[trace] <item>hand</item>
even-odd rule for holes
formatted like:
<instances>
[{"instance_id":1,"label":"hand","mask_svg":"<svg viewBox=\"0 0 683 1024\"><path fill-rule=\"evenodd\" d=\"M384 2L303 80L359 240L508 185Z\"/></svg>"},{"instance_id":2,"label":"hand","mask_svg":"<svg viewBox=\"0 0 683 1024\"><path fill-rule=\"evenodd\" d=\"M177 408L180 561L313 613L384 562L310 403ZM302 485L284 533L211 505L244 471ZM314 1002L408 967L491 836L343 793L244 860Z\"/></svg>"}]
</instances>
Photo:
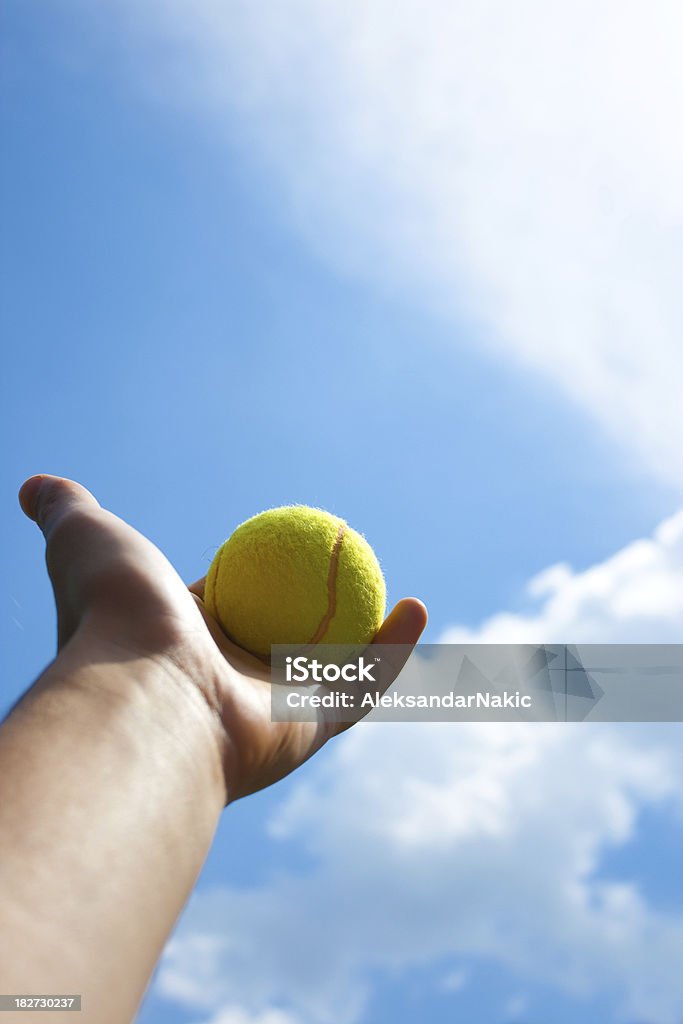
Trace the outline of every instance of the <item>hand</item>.
<instances>
[{"instance_id":1,"label":"hand","mask_svg":"<svg viewBox=\"0 0 683 1024\"><path fill-rule=\"evenodd\" d=\"M228 802L265 787L287 775L347 725L326 721L322 714L318 722L273 723L270 719L269 672L262 662L231 643L203 606L204 579L187 588L163 554L135 529L99 505L94 496L77 482L58 477L43 475L28 478L18 495L24 512L40 526L47 543L47 566L54 589L58 621L58 651L77 644L82 658L100 661L104 652L117 652L117 657L147 658L164 667L174 682L198 692L213 724L224 773ZM426 610L420 601L410 598L398 602L375 638L375 643L415 645L426 623Z\"/></svg>"}]
</instances>

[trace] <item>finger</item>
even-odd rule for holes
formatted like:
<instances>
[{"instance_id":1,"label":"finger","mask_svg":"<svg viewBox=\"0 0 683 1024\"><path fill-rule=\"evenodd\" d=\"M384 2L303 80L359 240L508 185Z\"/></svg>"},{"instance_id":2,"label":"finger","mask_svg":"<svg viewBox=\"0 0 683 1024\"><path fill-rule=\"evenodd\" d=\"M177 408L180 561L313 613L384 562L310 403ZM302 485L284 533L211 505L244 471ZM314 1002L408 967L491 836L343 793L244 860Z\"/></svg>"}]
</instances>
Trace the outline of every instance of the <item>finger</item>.
<instances>
[{"instance_id":1,"label":"finger","mask_svg":"<svg viewBox=\"0 0 683 1024\"><path fill-rule=\"evenodd\" d=\"M75 481L66 478L45 474L37 474L27 479L19 490L19 501L24 513L38 525L46 538L62 517L75 509L91 510L101 508L93 495L84 487Z\"/></svg>"},{"instance_id":2,"label":"finger","mask_svg":"<svg viewBox=\"0 0 683 1024\"><path fill-rule=\"evenodd\" d=\"M151 542L127 523L102 507L88 490L73 480L42 474L28 479L20 490L19 500L25 513L39 525L46 539L46 562L57 605L58 641L60 649L76 631L87 611L96 614L100 622L116 623L116 628L125 627L130 637L139 629L144 631L145 643L165 646L174 639L181 616L178 596L196 616L194 603L174 569Z\"/></svg>"},{"instance_id":3,"label":"finger","mask_svg":"<svg viewBox=\"0 0 683 1024\"><path fill-rule=\"evenodd\" d=\"M380 670L379 690L384 693L395 681L403 669L427 623L427 610L424 604L416 598L407 598L398 602L379 630L371 646L381 645L382 651Z\"/></svg>"},{"instance_id":4,"label":"finger","mask_svg":"<svg viewBox=\"0 0 683 1024\"><path fill-rule=\"evenodd\" d=\"M48 569L54 590L57 612L58 649L62 648L76 630L80 617L80 609L73 599L74 587L68 585L67 574L54 557L54 541L56 529L60 524L66 525L78 518L89 517L101 507L91 493L75 481L49 474L37 474L27 479L19 490L19 502L24 513L38 525L46 539ZM72 557L70 568L74 567Z\"/></svg>"},{"instance_id":5,"label":"finger","mask_svg":"<svg viewBox=\"0 0 683 1024\"><path fill-rule=\"evenodd\" d=\"M428 621L428 614L425 606L418 598L405 598L398 602L384 622L374 639L373 644L416 644Z\"/></svg>"},{"instance_id":6,"label":"finger","mask_svg":"<svg viewBox=\"0 0 683 1024\"><path fill-rule=\"evenodd\" d=\"M403 669L427 623L428 616L426 606L416 598L407 598L398 602L379 630L368 650L378 645L382 652L378 664L379 676L367 689L384 694L396 680ZM337 710L326 716L328 725L333 722L333 732L340 733L345 731L368 714L368 710L363 708L362 700L365 690L356 688L356 698L352 709L344 710L341 721Z\"/></svg>"},{"instance_id":7,"label":"finger","mask_svg":"<svg viewBox=\"0 0 683 1024\"><path fill-rule=\"evenodd\" d=\"M204 601L206 578L206 575L188 586L189 591Z\"/></svg>"}]
</instances>

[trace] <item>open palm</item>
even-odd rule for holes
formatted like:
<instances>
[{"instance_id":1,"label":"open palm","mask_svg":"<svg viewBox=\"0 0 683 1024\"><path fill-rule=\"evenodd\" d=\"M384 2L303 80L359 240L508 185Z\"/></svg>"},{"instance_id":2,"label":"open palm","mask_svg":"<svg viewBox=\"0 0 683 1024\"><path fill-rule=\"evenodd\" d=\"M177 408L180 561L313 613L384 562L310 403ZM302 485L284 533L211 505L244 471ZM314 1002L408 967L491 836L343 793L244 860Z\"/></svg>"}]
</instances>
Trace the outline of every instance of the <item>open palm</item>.
<instances>
[{"instance_id":1,"label":"open palm","mask_svg":"<svg viewBox=\"0 0 683 1024\"><path fill-rule=\"evenodd\" d=\"M105 649L117 652L117 658L153 658L168 667L169 675L198 690L219 722L225 737L226 786L231 800L247 795L286 776L349 724L330 721L322 713L316 722L272 722L269 667L231 642L203 606L204 579L187 587L159 549L131 526L104 508L78 482L44 475L29 478L20 490L20 502L26 514L40 525L47 543L46 558L57 604L59 649L72 642L92 646L93 660ZM426 609L413 597L399 601L375 637L375 643L403 645L394 669L398 672L411 646L416 643L426 623Z\"/></svg>"}]
</instances>

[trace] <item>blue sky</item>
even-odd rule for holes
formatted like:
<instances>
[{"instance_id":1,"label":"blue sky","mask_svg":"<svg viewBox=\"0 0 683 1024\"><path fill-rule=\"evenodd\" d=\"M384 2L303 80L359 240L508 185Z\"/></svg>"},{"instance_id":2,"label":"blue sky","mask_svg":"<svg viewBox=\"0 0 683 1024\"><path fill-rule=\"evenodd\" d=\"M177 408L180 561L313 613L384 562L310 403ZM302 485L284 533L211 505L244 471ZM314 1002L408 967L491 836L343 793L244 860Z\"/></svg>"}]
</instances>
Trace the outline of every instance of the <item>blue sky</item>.
<instances>
[{"instance_id":1,"label":"blue sky","mask_svg":"<svg viewBox=\"0 0 683 1024\"><path fill-rule=\"evenodd\" d=\"M54 654L55 619L39 536L17 507L16 492L26 475L44 471L73 477L158 544L188 581L204 574L217 546L238 522L267 506L299 501L335 510L367 535L383 563L391 601L413 593L429 605L431 642L455 629L491 639L505 614L516 627L590 631L586 610L595 578L617 580L609 594L645 593L650 604L625 613L611 597L597 638L678 639L680 535L654 532L679 507L683 474L673 451L680 429L667 387L681 367L669 340L682 322L670 293L679 210L637 205L614 170L614 194L597 212L586 202L581 215L600 229L575 240L579 217L557 226L556 245L536 267L536 216L521 192L513 240L506 205L492 192L486 205L497 231L494 247L474 194L443 195L443 223L427 213L424 165L411 163L411 143L391 134L392 111L378 108L376 77L357 73L357 92L380 126L362 160L350 129L357 98L344 86L343 32L317 110L314 71L296 61L287 32L260 37L243 4L235 4L237 45L232 39L215 75L225 11L201 0L204 17L188 28L181 6L151 4L140 25L130 4L104 2L96 14L75 2L10 1L5 7L2 45L2 317L8 367L2 405L6 446L0 510L5 548L2 660L3 706L8 706ZM624 999L618 957L586 985L559 982L556 969L504 956L486 939L452 941L444 939L349 964L338 983L367 992L347 1020L482 1020L668 1024L681 990L648 1002L652 976ZM293 825L284 840L271 823L291 808L325 796L326 775L345 763L335 747L273 790L233 806L225 816L197 890L209 903L216 888L231 890L227 901L279 894L278 877L334 877L335 856ZM637 778L614 775L605 807L623 799L634 826L594 836L595 880L633 884L651 917L648 935L681 908L675 855L682 838L669 759L678 741L672 730L604 740L665 765L659 787L645 768ZM200 901L179 929L179 956L159 975L140 1013L140 1024L319 1024L335 980L323 984L315 1006L264 979L262 1004L250 988L204 1003L185 984L193 935L212 933ZM509 167L539 178L532 195L554 211L562 203L544 184L551 174L522 132ZM571 939L537 929L525 937L514 921L516 938L572 958ZM530 590L529 581L559 562L572 567L559 583ZM410 749L417 774L446 784L420 746ZM631 324L644 317L648 336L619 334L620 296ZM252 96L249 65L280 54ZM317 61L327 38L315 16L305 26ZM467 162L467 130L454 115L438 139L461 131ZM634 541L649 536L645 578ZM353 922L330 929L340 942L352 940ZM650 292L649 266L659 268L662 293ZM280 97L277 67L295 83ZM614 335L590 334L594 323L614 326ZM574 756L590 761L595 747L575 747ZM473 735L465 776L479 757ZM543 753L550 782L560 766ZM642 180L657 185L653 168L641 167ZM304 912L289 941L311 923ZM634 216L613 217L612 202ZM405 124L415 114L404 96ZM364 17L353 3L349 23ZM391 176L397 152L402 175Z\"/></svg>"}]
</instances>

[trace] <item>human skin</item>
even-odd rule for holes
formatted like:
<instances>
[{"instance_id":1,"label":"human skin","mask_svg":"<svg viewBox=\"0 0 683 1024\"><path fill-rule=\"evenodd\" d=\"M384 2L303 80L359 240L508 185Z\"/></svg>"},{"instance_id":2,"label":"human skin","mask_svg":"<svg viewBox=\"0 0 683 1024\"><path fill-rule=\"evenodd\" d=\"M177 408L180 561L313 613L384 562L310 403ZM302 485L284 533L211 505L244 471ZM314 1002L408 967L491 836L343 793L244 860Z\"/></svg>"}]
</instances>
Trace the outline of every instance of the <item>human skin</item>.
<instances>
[{"instance_id":1,"label":"human skin","mask_svg":"<svg viewBox=\"0 0 683 1024\"><path fill-rule=\"evenodd\" d=\"M55 595L58 626L58 655L17 704L0 728L0 993L83 994L82 1021L110 1024L132 1020L165 942L197 878L225 806L286 776L348 725L326 722L272 723L268 673L264 665L229 642L203 606L203 579L188 588L161 552L135 529L107 510L80 484L60 477L41 475L29 478L18 493L21 507L45 534L47 565ZM415 645L427 621L422 603L411 597L397 603L374 641L383 644ZM45 1020L45 1013L21 1013L22 1024ZM49 1021L74 1022L74 1014L53 1012Z\"/></svg>"}]
</instances>

